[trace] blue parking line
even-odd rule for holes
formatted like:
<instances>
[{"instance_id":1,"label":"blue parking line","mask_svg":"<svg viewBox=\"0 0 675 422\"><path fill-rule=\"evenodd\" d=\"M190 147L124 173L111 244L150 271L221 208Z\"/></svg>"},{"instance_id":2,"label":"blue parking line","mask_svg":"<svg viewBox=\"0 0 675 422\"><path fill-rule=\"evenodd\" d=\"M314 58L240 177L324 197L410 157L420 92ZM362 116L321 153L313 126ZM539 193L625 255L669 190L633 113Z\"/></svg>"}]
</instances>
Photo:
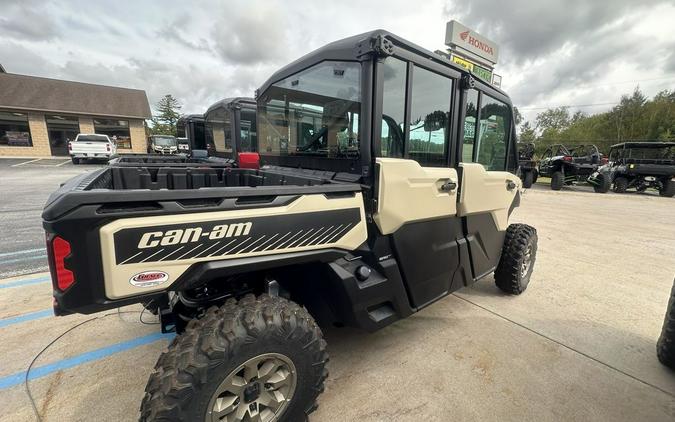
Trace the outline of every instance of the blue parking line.
<instances>
[{"instance_id":1,"label":"blue parking line","mask_svg":"<svg viewBox=\"0 0 675 422\"><path fill-rule=\"evenodd\" d=\"M1 328L19 323L48 317L53 315L53 309L45 309L47 310L38 311L24 314L13 317L2 319L0 319L0 328Z\"/></svg>"},{"instance_id":2,"label":"blue parking line","mask_svg":"<svg viewBox=\"0 0 675 422\"><path fill-rule=\"evenodd\" d=\"M164 333L155 333L140 337L108 346L68 358L49 364L31 369L28 379L31 380L49 375L55 372L67 369L90 362L99 360L121 352L145 345L164 339L168 340L172 339L175 335L174 333L162 334ZM24 380L26 375L26 371L22 371L11 375L0 378L0 390L12 387L21 384Z\"/></svg>"},{"instance_id":3,"label":"blue parking line","mask_svg":"<svg viewBox=\"0 0 675 422\"><path fill-rule=\"evenodd\" d=\"M49 281L51 281L51 276L41 276L43 277L31 278L24 278L0 284L0 289L16 287L35 284L42 283Z\"/></svg>"}]
</instances>

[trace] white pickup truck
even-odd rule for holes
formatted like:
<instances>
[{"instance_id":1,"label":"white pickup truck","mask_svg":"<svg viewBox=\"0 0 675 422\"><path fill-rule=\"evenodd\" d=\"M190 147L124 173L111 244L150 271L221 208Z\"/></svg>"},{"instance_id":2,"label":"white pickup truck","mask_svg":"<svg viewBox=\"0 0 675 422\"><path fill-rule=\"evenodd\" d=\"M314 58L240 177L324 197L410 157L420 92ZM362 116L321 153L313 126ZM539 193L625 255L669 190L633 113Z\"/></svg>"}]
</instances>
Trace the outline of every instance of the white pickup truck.
<instances>
[{"instance_id":1,"label":"white pickup truck","mask_svg":"<svg viewBox=\"0 0 675 422\"><path fill-rule=\"evenodd\" d=\"M68 143L68 148L73 164L79 164L82 159L110 159L117 151L116 145L107 135L95 134L78 134L75 139L75 140Z\"/></svg>"}]
</instances>

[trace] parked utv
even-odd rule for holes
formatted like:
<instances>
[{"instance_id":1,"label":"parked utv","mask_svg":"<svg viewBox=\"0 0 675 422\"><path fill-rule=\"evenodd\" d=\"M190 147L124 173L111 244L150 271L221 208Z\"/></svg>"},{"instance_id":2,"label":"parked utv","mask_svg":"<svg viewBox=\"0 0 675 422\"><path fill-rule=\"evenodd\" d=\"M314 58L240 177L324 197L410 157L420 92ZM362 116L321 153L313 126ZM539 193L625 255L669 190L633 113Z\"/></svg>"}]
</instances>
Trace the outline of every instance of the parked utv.
<instances>
[{"instance_id":1,"label":"parked utv","mask_svg":"<svg viewBox=\"0 0 675 422\"><path fill-rule=\"evenodd\" d=\"M588 182L593 185L596 192L603 193L608 192L612 184L615 193L624 193L629 189L635 188L637 192L642 192L650 188L658 191L661 196L668 197L675 197L675 142L627 142L611 146L609 157L609 162L601 167L589 177Z\"/></svg>"},{"instance_id":2,"label":"parked utv","mask_svg":"<svg viewBox=\"0 0 675 422\"><path fill-rule=\"evenodd\" d=\"M187 140L189 150L206 150L207 148L205 139L204 116L200 114L193 114L189 115L184 115L179 118L176 123L176 130L178 138L186 138Z\"/></svg>"},{"instance_id":3,"label":"parked utv","mask_svg":"<svg viewBox=\"0 0 675 422\"><path fill-rule=\"evenodd\" d=\"M141 406L141 421L305 420L325 386L328 357L319 324L352 326L372 331L385 327L494 272L495 285L508 294L521 294L528 286L537 254L537 230L524 224L509 224L509 215L520 203L521 180L516 176L518 157L511 102L506 94L448 60L385 31L379 30L328 44L277 71L257 92L257 135L266 167L258 168L108 166L71 179L50 197L43 213L54 292L56 314L91 313L140 302L159 315L162 329L179 333L159 359L148 382ZM466 126L475 128L469 137L463 132Z\"/></svg>"},{"instance_id":4,"label":"parked utv","mask_svg":"<svg viewBox=\"0 0 675 422\"><path fill-rule=\"evenodd\" d=\"M210 154L216 156L234 160L240 168L258 168L259 164L258 143L256 129L256 102L254 98L237 97L224 99L212 105L204 114L205 124L205 138Z\"/></svg>"},{"instance_id":5,"label":"parked utv","mask_svg":"<svg viewBox=\"0 0 675 422\"><path fill-rule=\"evenodd\" d=\"M178 142L175 136L169 135L152 135L148 137L148 153L155 154L178 154Z\"/></svg>"},{"instance_id":6,"label":"parked utv","mask_svg":"<svg viewBox=\"0 0 675 422\"><path fill-rule=\"evenodd\" d=\"M560 190L565 185L571 185L581 182L585 182L592 173L596 171L601 164L602 160L602 155L595 145L579 145L572 148L568 148L564 145L560 144L556 144L546 149L539 163L538 172L540 176L551 177L551 183L550 185L552 190Z\"/></svg>"},{"instance_id":7,"label":"parked utv","mask_svg":"<svg viewBox=\"0 0 675 422\"><path fill-rule=\"evenodd\" d=\"M536 181L538 177L537 161L535 159L534 161L535 147L534 143L528 143L519 145L518 153L519 157L519 162L520 176L522 180L524 188L530 188Z\"/></svg>"}]
</instances>

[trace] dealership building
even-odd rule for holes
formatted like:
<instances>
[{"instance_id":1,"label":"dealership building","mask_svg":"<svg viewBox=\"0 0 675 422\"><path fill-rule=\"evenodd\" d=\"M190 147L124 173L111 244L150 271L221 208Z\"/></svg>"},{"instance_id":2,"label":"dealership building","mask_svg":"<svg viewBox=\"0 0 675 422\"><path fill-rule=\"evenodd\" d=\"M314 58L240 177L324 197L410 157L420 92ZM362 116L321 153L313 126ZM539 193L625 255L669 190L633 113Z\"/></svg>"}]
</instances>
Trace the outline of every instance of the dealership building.
<instances>
[{"instance_id":1,"label":"dealership building","mask_svg":"<svg viewBox=\"0 0 675 422\"><path fill-rule=\"evenodd\" d=\"M105 134L116 141L119 153L129 152L142 153L147 150L144 120L152 116L145 91L7 73L0 65L0 156L31 157L68 156L67 144L79 133L90 133Z\"/></svg>"}]
</instances>

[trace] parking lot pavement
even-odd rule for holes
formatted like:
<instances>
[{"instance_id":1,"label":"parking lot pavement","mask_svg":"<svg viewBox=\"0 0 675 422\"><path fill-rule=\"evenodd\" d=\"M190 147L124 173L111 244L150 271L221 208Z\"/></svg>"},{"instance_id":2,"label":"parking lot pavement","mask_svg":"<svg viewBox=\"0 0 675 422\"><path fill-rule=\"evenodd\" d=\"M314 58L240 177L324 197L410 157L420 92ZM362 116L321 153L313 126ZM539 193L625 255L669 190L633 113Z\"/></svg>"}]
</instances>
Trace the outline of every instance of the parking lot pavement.
<instances>
[{"instance_id":1,"label":"parking lot pavement","mask_svg":"<svg viewBox=\"0 0 675 422\"><path fill-rule=\"evenodd\" d=\"M654 352L675 271L675 201L652 194L601 195L582 185L555 192L541 184L525 192L514 219L537 226L539 239L538 259L529 289L519 297L504 296L494 286L492 277L486 277L475 285L443 299L411 317L372 334L349 329L326 329L330 357L328 382L311 421L470 421L479 420L524 421L580 420L607 421L628 420L663 421L675 419L675 373L659 365ZM32 411L23 386L26 368L35 355L55 337L77 324L99 316L63 336L37 360L29 378L38 411L45 421L62 421L117 420L136 421L147 376L172 335L159 334L152 315L141 315L139 306L92 315L50 316L51 294L48 274L40 273L0 279L0 403L0 421L33 421ZM64 179L88 168L61 166L43 176L29 168L20 170L34 182L23 190L40 208L49 192ZM20 210L13 197L1 206ZM29 227L3 223L4 231Z\"/></svg>"},{"instance_id":2,"label":"parking lot pavement","mask_svg":"<svg viewBox=\"0 0 675 422\"><path fill-rule=\"evenodd\" d=\"M3 240L0 244L0 278L10 277L47 269L46 255L44 243L44 233L42 229L40 216L44 205L50 193L57 189L59 184L78 174L101 167L101 164L86 164L73 166L69 158L51 159L12 159L2 158L0 162L0 199L0 229L3 235Z\"/></svg>"}]
</instances>

